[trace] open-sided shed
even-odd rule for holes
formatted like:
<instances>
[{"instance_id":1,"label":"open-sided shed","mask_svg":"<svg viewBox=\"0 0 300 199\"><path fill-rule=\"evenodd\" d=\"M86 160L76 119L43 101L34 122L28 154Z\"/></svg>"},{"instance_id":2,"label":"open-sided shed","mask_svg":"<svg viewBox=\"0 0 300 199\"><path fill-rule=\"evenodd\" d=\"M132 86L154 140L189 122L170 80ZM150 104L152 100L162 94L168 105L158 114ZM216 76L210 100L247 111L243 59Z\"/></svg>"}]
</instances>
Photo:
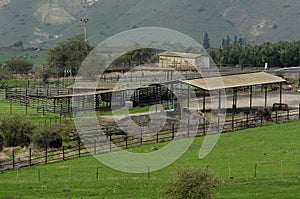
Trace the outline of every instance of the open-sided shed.
<instances>
[{"instance_id":1,"label":"open-sided shed","mask_svg":"<svg viewBox=\"0 0 300 199\"><path fill-rule=\"evenodd\" d=\"M264 87L265 97L265 106L267 106L268 92L268 85L279 84L280 95L279 98L279 104L282 104L282 83L287 82L283 78L269 74L265 72L252 72L254 73L239 74L229 75L218 77L210 77L197 79L185 80L179 81L185 84L196 87L200 89L204 92L215 91L226 89L233 89L233 101L232 108L236 110L237 100L237 94L239 88L249 88L249 95L250 99L249 108L251 111L253 102L252 103L253 95L253 86L257 86L260 85ZM203 110L206 110L205 103L205 94L203 94ZM221 98L219 95L219 107L221 103Z\"/></svg>"}]
</instances>

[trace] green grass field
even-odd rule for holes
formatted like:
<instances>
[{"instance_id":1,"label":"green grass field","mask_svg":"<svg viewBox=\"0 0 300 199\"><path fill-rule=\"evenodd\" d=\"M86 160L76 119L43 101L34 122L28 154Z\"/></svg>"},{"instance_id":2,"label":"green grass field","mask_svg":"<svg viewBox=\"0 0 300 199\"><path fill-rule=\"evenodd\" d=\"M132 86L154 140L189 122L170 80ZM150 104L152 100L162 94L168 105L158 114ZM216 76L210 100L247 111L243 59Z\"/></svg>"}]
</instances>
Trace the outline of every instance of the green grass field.
<instances>
[{"instance_id":1,"label":"green grass field","mask_svg":"<svg viewBox=\"0 0 300 199\"><path fill-rule=\"evenodd\" d=\"M32 63L34 64L32 65L40 66L47 63L47 55L48 51L46 50L35 51L31 50L15 50L3 48L1 48L0 51L0 63L4 63L12 58L17 57L23 57L28 61Z\"/></svg>"},{"instance_id":2,"label":"green grass field","mask_svg":"<svg viewBox=\"0 0 300 199\"><path fill-rule=\"evenodd\" d=\"M48 127L51 125L59 124L60 122L64 123L67 118L63 117L60 120L60 116L58 114L48 113L43 114L42 112L37 112L37 109L35 108L28 107L26 115L26 107L18 103L14 102L11 105L10 101L4 100L0 100L0 118L4 117L5 116L12 116L21 115L31 120L33 124L37 125L41 127Z\"/></svg>"},{"instance_id":3,"label":"green grass field","mask_svg":"<svg viewBox=\"0 0 300 199\"><path fill-rule=\"evenodd\" d=\"M198 159L198 154L203 138L196 138L187 152L178 160L167 168L152 173L149 180L146 174L132 174L116 171L102 164L91 156L62 162L53 164L21 169L13 171L5 171L0 174L0 198L164 198L158 194L174 171L179 168L194 167L209 168L215 175L219 176L223 183L217 196L219 198L299 198L300 178L300 136L299 131L300 121L287 123L277 124L230 133L223 134L213 151L204 159ZM132 149L136 152L149 152L153 145L160 148L167 143L161 143L159 144L147 145ZM99 169L99 180L96 179L96 173L98 167ZM257 164L256 177L254 177L255 173L255 164ZM38 174L40 171L40 180Z\"/></svg>"}]
</instances>

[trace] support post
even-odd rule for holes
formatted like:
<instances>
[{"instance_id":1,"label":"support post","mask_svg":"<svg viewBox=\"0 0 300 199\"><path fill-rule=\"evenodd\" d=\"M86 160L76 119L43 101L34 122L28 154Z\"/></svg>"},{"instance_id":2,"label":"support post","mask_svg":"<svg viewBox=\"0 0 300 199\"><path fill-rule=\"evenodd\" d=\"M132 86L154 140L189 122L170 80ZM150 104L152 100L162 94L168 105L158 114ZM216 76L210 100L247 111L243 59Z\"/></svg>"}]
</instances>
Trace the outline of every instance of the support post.
<instances>
[{"instance_id":1,"label":"support post","mask_svg":"<svg viewBox=\"0 0 300 199\"><path fill-rule=\"evenodd\" d=\"M188 97L187 106L188 110L190 107L190 95L191 87L192 86L188 85Z\"/></svg>"},{"instance_id":2,"label":"support post","mask_svg":"<svg viewBox=\"0 0 300 199\"><path fill-rule=\"evenodd\" d=\"M203 110L205 113L206 109L206 93L204 89L203 91Z\"/></svg>"},{"instance_id":3,"label":"support post","mask_svg":"<svg viewBox=\"0 0 300 199\"><path fill-rule=\"evenodd\" d=\"M190 135L190 118L188 118L188 127L187 136L189 139Z\"/></svg>"},{"instance_id":4,"label":"support post","mask_svg":"<svg viewBox=\"0 0 300 199\"><path fill-rule=\"evenodd\" d=\"M222 103L221 100L221 90L218 90L218 108L220 111Z\"/></svg>"},{"instance_id":5,"label":"support post","mask_svg":"<svg viewBox=\"0 0 300 199\"><path fill-rule=\"evenodd\" d=\"M265 107L267 107L267 98L268 94L267 85L263 86L265 87Z\"/></svg>"},{"instance_id":6,"label":"support post","mask_svg":"<svg viewBox=\"0 0 300 199\"><path fill-rule=\"evenodd\" d=\"M280 83L279 85L280 89L279 87L280 91L280 107L282 103L282 83Z\"/></svg>"},{"instance_id":7,"label":"support post","mask_svg":"<svg viewBox=\"0 0 300 199\"><path fill-rule=\"evenodd\" d=\"M253 101L253 88L254 87L250 86L250 111L252 111Z\"/></svg>"}]
</instances>

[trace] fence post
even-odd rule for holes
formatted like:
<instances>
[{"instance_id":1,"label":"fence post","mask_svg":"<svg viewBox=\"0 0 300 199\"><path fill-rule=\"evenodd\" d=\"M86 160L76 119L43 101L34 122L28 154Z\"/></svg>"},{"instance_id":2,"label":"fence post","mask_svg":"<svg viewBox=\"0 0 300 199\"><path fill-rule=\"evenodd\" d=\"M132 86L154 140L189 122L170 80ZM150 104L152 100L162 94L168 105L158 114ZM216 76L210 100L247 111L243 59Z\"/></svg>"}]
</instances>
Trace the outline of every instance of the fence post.
<instances>
[{"instance_id":1,"label":"fence post","mask_svg":"<svg viewBox=\"0 0 300 199\"><path fill-rule=\"evenodd\" d=\"M300 121L300 104L299 102L299 104L298 115L299 113L298 118Z\"/></svg>"},{"instance_id":2,"label":"fence post","mask_svg":"<svg viewBox=\"0 0 300 199\"><path fill-rule=\"evenodd\" d=\"M151 172L150 167L148 167L148 179L150 179L150 176Z\"/></svg>"},{"instance_id":3,"label":"fence post","mask_svg":"<svg viewBox=\"0 0 300 199\"><path fill-rule=\"evenodd\" d=\"M99 167L97 167L96 178L98 182L99 179Z\"/></svg>"},{"instance_id":4,"label":"fence post","mask_svg":"<svg viewBox=\"0 0 300 199\"><path fill-rule=\"evenodd\" d=\"M231 123L232 121L231 127L232 125L232 131L234 131L234 112L232 112L232 116Z\"/></svg>"},{"instance_id":5,"label":"fence post","mask_svg":"<svg viewBox=\"0 0 300 199\"><path fill-rule=\"evenodd\" d=\"M12 153L12 163L13 165L12 164L14 170L15 168L15 150L13 150Z\"/></svg>"},{"instance_id":6,"label":"fence post","mask_svg":"<svg viewBox=\"0 0 300 199\"><path fill-rule=\"evenodd\" d=\"M289 115L289 109L287 109L287 120L290 120Z\"/></svg>"},{"instance_id":7,"label":"fence post","mask_svg":"<svg viewBox=\"0 0 300 199\"><path fill-rule=\"evenodd\" d=\"M12 98L10 98L10 115L12 115Z\"/></svg>"},{"instance_id":8,"label":"fence post","mask_svg":"<svg viewBox=\"0 0 300 199\"><path fill-rule=\"evenodd\" d=\"M95 139L94 141L94 155L96 155L97 154L96 141Z\"/></svg>"},{"instance_id":9,"label":"fence post","mask_svg":"<svg viewBox=\"0 0 300 199\"><path fill-rule=\"evenodd\" d=\"M141 128L140 131L140 145L143 145L143 132Z\"/></svg>"},{"instance_id":10,"label":"fence post","mask_svg":"<svg viewBox=\"0 0 300 199\"><path fill-rule=\"evenodd\" d=\"M203 135L206 135L206 120L207 119L203 118L203 126L202 124L203 131Z\"/></svg>"},{"instance_id":11,"label":"fence post","mask_svg":"<svg viewBox=\"0 0 300 199\"><path fill-rule=\"evenodd\" d=\"M109 141L110 145L110 151L112 151L112 135L110 131L109 135L109 139L110 143Z\"/></svg>"},{"instance_id":12,"label":"fence post","mask_svg":"<svg viewBox=\"0 0 300 199\"><path fill-rule=\"evenodd\" d=\"M277 124L278 122L278 111L276 109L275 116L275 120Z\"/></svg>"},{"instance_id":13,"label":"fence post","mask_svg":"<svg viewBox=\"0 0 300 199\"><path fill-rule=\"evenodd\" d=\"M254 177L256 180L257 174L257 163L255 163Z\"/></svg>"},{"instance_id":14,"label":"fence post","mask_svg":"<svg viewBox=\"0 0 300 199\"><path fill-rule=\"evenodd\" d=\"M156 137L156 143L160 142L159 141L159 134L157 132Z\"/></svg>"},{"instance_id":15,"label":"fence post","mask_svg":"<svg viewBox=\"0 0 300 199\"><path fill-rule=\"evenodd\" d=\"M187 136L189 139L190 135L190 118L188 118L188 127Z\"/></svg>"},{"instance_id":16,"label":"fence post","mask_svg":"<svg viewBox=\"0 0 300 199\"><path fill-rule=\"evenodd\" d=\"M32 150L33 149L29 148L29 166L32 166L32 160L31 162L32 154Z\"/></svg>"},{"instance_id":17,"label":"fence post","mask_svg":"<svg viewBox=\"0 0 300 199\"><path fill-rule=\"evenodd\" d=\"M174 140L175 134L175 124L173 122L172 127L172 140Z\"/></svg>"},{"instance_id":18,"label":"fence post","mask_svg":"<svg viewBox=\"0 0 300 199\"><path fill-rule=\"evenodd\" d=\"M128 135L126 133L125 140L125 144L127 150L128 147Z\"/></svg>"},{"instance_id":19,"label":"fence post","mask_svg":"<svg viewBox=\"0 0 300 199\"><path fill-rule=\"evenodd\" d=\"M81 141L79 136L78 141L78 157L81 157Z\"/></svg>"},{"instance_id":20,"label":"fence post","mask_svg":"<svg viewBox=\"0 0 300 199\"><path fill-rule=\"evenodd\" d=\"M63 145L62 150L62 159L65 160L65 147Z\"/></svg>"},{"instance_id":21,"label":"fence post","mask_svg":"<svg viewBox=\"0 0 300 199\"><path fill-rule=\"evenodd\" d=\"M48 153L47 155L48 151L47 153L47 148L46 146L45 155L45 164L49 163L48 162L48 158L47 160Z\"/></svg>"},{"instance_id":22,"label":"fence post","mask_svg":"<svg viewBox=\"0 0 300 199\"><path fill-rule=\"evenodd\" d=\"M247 111L246 116L247 114L246 123L246 128L250 127L249 126L249 113Z\"/></svg>"},{"instance_id":23,"label":"fence post","mask_svg":"<svg viewBox=\"0 0 300 199\"><path fill-rule=\"evenodd\" d=\"M38 170L38 182L42 181L41 180L40 174L40 170Z\"/></svg>"}]
</instances>

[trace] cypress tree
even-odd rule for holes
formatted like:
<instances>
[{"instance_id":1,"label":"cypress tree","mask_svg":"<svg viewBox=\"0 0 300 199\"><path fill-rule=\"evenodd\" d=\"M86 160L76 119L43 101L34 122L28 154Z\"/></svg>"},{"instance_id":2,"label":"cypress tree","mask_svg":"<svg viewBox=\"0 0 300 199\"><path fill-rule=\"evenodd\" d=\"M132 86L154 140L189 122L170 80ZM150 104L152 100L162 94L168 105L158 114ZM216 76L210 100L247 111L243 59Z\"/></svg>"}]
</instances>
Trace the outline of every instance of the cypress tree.
<instances>
[{"instance_id":1,"label":"cypress tree","mask_svg":"<svg viewBox=\"0 0 300 199\"><path fill-rule=\"evenodd\" d=\"M205 49L209 49L210 47L210 40L207 32L205 32L203 42L203 46Z\"/></svg>"}]
</instances>

